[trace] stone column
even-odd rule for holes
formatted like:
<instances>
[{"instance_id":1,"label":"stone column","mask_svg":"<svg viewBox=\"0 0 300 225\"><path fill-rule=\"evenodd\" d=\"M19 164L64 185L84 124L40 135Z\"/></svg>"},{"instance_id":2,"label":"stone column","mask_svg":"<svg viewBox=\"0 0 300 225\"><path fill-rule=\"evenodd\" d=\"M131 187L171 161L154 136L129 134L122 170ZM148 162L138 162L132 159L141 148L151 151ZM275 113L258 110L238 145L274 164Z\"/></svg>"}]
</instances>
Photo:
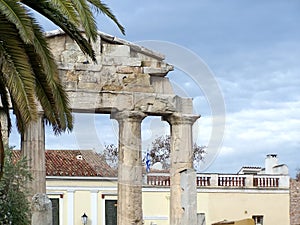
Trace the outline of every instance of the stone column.
<instances>
[{"instance_id":1,"label":"stone column","mask_svg":"<svg viewBox=\"0 0 300 225\"><path fill-rule=\"evenodd\" d=\"M133 111L123 111L112 114L110 118L116 119L119 124L119 153L118 176L118 188L117 225L143 225L142 200L142 163L141 140L141 123L145 116L144 113Z\"/></svg>"},{"instance_id":2,"label":"stone column","mask_svg":"<svg viewBox=\"0 0 300 225\"><path fill-rule=\"evenodd\" d=\"M32 215L31 220L31 225L38 225L42 224L47 225L52 225L52 205L50 200L46 194L46 178L45 155L45 132L43 119L43 115L41 113L36 121L32 121L25 130L21 138L21 149L22 155L28 159L28 165L33 178L33 179L28 185L32 200L31 201L31 211Z\"/></svg>"},{"instance_id":3,"label":"stone column","mask_svg":"<svg viewBox=\"0 0 300 225\"><path fill-rule=\"evenodd\" d=\"M36 121L32 121L25 130L21 138L21 149L22 155L28 159L28 165L33 178L32 182L29 184L30 192L32 195L39 193L46 193L46 186L45 151L45 135L44 124L43 119L41 114Z\"/></svg>"},{"instance_id":4,"label":"stone column","mask_svg":"<svg viewBox=\"0 0 300 225\"><path fill-rule=\"evenodd\" d=\"M9 142L9 141L8 137L9 139L8 126L8 122L7 118L8 120L6 113L5 114L4 110L0 109L0 123L2 138L4 146L8 146Z\"/></svg>"},{"instance_id":5,"label":"stone column","mask_svg":"<svg viewBox=\"0 0 300 225\"><path fill-rule=\"evenodd\" d=\"M196 176L193 167L193 149L192 126L199 116L197 115L175 113L170 116L164 118L171 125L171 157L170 180L170 225L197 225L197 205L196 182Z\"/></svg>"},{"instance_id":6,"label":"stone column","mask_svg":"<svg viewBox=\"0 0 300 225\"><path fill-rule=\"evenodd\" d=\"M5 147L8 146L8 123L7 116L3 109L0 109L0 145L0 180L3 174L4 161L5 155Z\"/></svg>"}]
</instances>

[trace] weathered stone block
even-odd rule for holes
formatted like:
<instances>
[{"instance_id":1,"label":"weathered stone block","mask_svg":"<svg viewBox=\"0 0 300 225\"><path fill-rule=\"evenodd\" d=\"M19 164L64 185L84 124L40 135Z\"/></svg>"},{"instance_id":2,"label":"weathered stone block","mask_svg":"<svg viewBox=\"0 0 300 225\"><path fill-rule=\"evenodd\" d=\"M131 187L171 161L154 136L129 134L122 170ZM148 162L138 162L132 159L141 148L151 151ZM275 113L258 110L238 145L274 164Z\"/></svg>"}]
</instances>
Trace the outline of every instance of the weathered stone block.
<instances>
[{"instance_id":1,"label":"weathered stone block","mask_svg":"<svg viewBox=\"0 0 300 225\"><path fill-rule=\"evenodd\" d=\"M76 74L74 70L68 70L67 72L66 70L64 74L65 82L77 82L79 81L79 77L77 73Z\"/></svg>"},{"instance_id":2,"label":"weathered stone block","mask_svg":"<svg viewBox=\"0 0 300 225\"><path fill-rule=\"evenodd\" d=\"M109 56L103 56L102 59L101 63L102 65L113 66L141 66L141 61L139 59L126 57L119 57L113 56L107 55Z\"/></svg>"},{"instance_id":3,"label":"weathered stone block","mask_svg":"<svg viewBox=\"0 0 300 225\"><path fill-rule=\"evenodd\" d=\"M53 40L49 41L48 40L49 46L54 57L55 61L60 62L61 60L61 54L65 49L65 43L66 41L65 36L61 35L58 35L53 37Z\"/></svg>"},{"instance_id":4,"label":"weathered stone block","mask_svg":"<svg viewBox=\"0 0 300 225\"><path fill-rule=\"evenodd\" d=\"M166 94L170 94L174 95L173 89L171 84L168 78L167 77L163 77L151 76L150 81L151 84L154 89L155 92L158 93Z\"/></svg>"},{"instance_id":5,"label":"weathered stone block","mask_svg":"<svg viewBox=\"0 0 300 225\"><path fill-rule=\"evenodd\" d=\"M178 96L175 96L174 98L174 102L176 106L177 111L180 112L184 113L185 114L192 114L193 112L193 103L192 98L182 98Z\"/></svg>"},{"instance_id":6,"label":"weathered stone block","mask_svg":"<svg viewBox=\"0 0 300 225\"><path fill-rule=\"evenodd\" d=\"M40 194L35 194L32 199L31 210L32 208L32 219L31 224L34 225L52 225L52 204L50 200L46 194L44 194L38 193Z\"/></svg>"},{"instance_id":7,"label":"weathered stone block","mask_svg":"<svg viewBox=\"0 0 300 225\"><path fill-rule=\"evenodd\" d=\"M181 178L180 183L182 189L181 198L181 205L184 210L183 217L181 223L181 225L187 225L185 224L193 225L197 225L197 195L195 182L196 178L196 172L192 169L186 169L180 173Z\"/></svg>"},{"instance_id":8,"label":"weathered stone block","mask_svg":"<svg viewBox=\"0 0 300 225\"><path fill-rule=\"evenodd\" d=\"M142 68L137 66L120 66L122 67L118 67L116 72L119 73L125 74L129 74L133 73L138 74L142 73Z\"/></svg>"},{"instance_id":9,"label":"weathered stone block","mask_svg":"<svg viewBox=\"0 0 300 225\"><path fill-rule=\"evenodd\" d=\"M175 110L174 105L172 105L172 103L165 98L155 95L157 94L151 95L143 95L139 93L135 93L134 95L134 99L135 103L134 108L136 110L140 110L144 112L150 113L161 113L165 114L174 112Z\"/></svg>"},{"instance_id":10,"label":"weathered stone block","mask_svg":"<svg viewBox=\"0 0 300 225\"><path fill-rule=\"evenodd\" d=\"M82 62L74 64L74 66L73 64L74 70L83 71L99 72L102 69L102 65L97 63L92 62L89 58L87 62L82 63Z\"/></svg>"},{"instance_id":11,"label":"weathered stone block","mask_svg":"<svg viewBox=\"0 0 300 225\"><path fill-rule=\"evenodd\" d=\"M102 46L102 50L104 55L115 56L119 56L130 57L130 47L126 45L117 45L107 44L103 44Z\"/></svg>"},{"instance_id":12,"label":"weathered stone block","mask_svg":"<svg viewBox=\"0 0 300 225\"><path fill-rule=\"evenodd\" d=\"M119 111L122 111L128 109L133 109L133 95L130 93L124 93L124 91L122 95L117 94L119 93L109 92L101 92L99 96L99 100L98 105L104 109L109 109L107 110L115 109Z\"/></svg>"}]
</instances>

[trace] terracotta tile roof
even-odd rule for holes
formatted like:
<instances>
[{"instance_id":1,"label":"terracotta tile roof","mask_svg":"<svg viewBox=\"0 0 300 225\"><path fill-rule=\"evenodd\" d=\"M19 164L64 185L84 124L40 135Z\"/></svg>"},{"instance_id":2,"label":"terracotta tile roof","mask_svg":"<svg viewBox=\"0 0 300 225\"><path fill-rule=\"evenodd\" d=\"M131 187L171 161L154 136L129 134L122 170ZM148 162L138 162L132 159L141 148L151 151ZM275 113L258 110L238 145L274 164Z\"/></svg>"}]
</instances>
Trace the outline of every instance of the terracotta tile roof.
<instances>
[{"instance_id":1,"label":"terracotta tile roof","mask_svg":"<svg viewBox=\"0 0 300 225\"><path fill-rule=\"evenodd\" d=\"M95 152L91 150L47 150L45 155L46 159L46 176L80 176L97 177L95 176L104 177L117 177L117 171L113 169L108 165L100 154ZM20 151L14 150L13 153L16 158L20 158Z\"/></svg>"}]
</instances>

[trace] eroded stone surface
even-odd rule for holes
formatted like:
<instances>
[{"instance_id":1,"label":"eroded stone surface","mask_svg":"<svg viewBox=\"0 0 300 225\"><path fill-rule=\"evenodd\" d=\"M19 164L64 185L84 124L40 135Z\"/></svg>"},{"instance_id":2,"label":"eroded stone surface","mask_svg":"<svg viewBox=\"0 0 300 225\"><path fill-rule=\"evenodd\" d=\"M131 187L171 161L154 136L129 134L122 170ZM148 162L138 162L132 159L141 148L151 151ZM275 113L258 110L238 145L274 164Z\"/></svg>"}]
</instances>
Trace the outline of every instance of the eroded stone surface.
<instances>
[{"instance_id":1,"label":"eroded stone surface","mask_svg":"<svg viewBox=\"0 0 300 225\"><path fill-rule=\"evenodd\" d=\"M104 102L115 102L115 98L122 99L123 92L145 94L144 98L149 99L147 93L152 93L158 95L171 95L167 96L155 97L164 101L156 101L155 106L152 111L148 106L146 111L151 114L157 114L156 109L159 108L159 114L165 111L170 112L170 106L175 102L171 99L175 97L172 87L169 81L165 76L169 71L173 70L174 67L164 62L164 57L160 54L126 41L100 33L97 40L93 45L96 53L97 63L93 62L84 55L80 50L77 44L60 32L53 32L48 35L48 41L54 54L60 69L60 75L68 91L74 91L71 98L81 99L75 94L79 91L98 92L114 92L110 99L106 94L107 98L100 102L103 104L95 106L100 112L102 107L106 109L108 104ZM156 106L166 101L171 101L165 105L166 107L164 111L161 106ZM123 108L132 109L132 105L127 106L117 105L118 109ZM95 103L95 97L90 100L91 105ZM79 106L74 105L76 101L73 102L73 108L81 108ZM186 108L179 107L182 110L191 110ZM97 98L102 97L100 93ZM152 103L147 103L149 107ZM118 101L119 105L123 103ZM175 107L178 108L178 103Z\"/></svg>"},{"instance_id":2,"label":"eroded stone surface","mask_svg":"<svg viewBox=\"0 0 300 225\"><path fill-rule=\"evenodd\" d=\"M192 126L198 116L193 114L192 99L179 97L175 95L171 84L166 76L169 71L173 70L173 66L166 63L162 55L142 47L111 36L99 33L98 39L93 45L98 63L93 62L82 53L76 43L59 31L48 33L48 41L59 67L59 74L66 88L73 112L104 113L112 114L112 118L117 119L119 124L119 149L118 186L118 225L139 225L143 224L142 201L141 126L142 119L149 115L163 116L170 124L172 145L171 169L170 224L175 225L196 225L196 205L188 206L188 202L196 199L193 191L196 185L192 176ZM42 160L43 154L40 150L44 148L44 133L42 124L33 124L24 136L22 147L32 158L36 164ZM49 209L42 204L47 200L40 200L38 195L36 199L36 224L48 224L48 218L42 209ZM44 165L41 164L43 168L35 165L31 165L36 172L34 176L36 182L44 182ZM32 185L34 193L45 192L44 186ZM181 171L189 171L185 176ZM38 152L41 156L33 155Z\"/></svg>"},{"instance_id":3,"label":"eroded stone surface","mask_svg":"<svg viewBox=\"0 0 300 225\"><path fill-rule=\"evenodd\" d=\"M35 194L32 199L31 207L32 211L32 219L31 224L34 225L42 225L40 224L47 225L52 225L52 205L51 201L46 194L44 194L38 193L40 194Z\"/></svg>"},{"instance_id":4,"label":"eroded stone surface","mask_svg":"<svg viewBox=\"0 0 300 225\"><path fill-rule=\"evenodd\" d=\"M116 112L111 115L112 118L117 120L119 124L119 151L118 174L118 225L128 224L141 225L143 224L142 197L142 162L141 139L141 123L146 114L136 111L124 111L120 112Z\"/></svg>"}]
</instances>

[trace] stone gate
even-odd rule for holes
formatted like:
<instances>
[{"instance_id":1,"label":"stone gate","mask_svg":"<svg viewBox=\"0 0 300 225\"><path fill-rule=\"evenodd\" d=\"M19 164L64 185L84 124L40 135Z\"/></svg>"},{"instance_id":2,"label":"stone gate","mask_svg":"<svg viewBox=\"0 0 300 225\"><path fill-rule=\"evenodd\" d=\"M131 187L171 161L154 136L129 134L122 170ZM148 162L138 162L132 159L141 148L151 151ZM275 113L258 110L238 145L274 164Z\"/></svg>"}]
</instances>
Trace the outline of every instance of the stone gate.
<instances>
[{"instance_id":1,"label":"stone gate","mask_svg":"<svg viewBox=\"0 0 300 225\"><path fill-rule=\"evenodd\" d=\"M126 41L99 32L97 41L93 45L96 53L97 65L89 60L79 49L77 45L68 36L61 32L55 31L47 34L49 43L59 68L61 78L67 89L73 112L102 113L110 114L112 119L117 120L119 125L119 155L118 178L118 225L143 224L142 200L142 165L141 142L141 123L144 118L151 115L160 116L170 124L171 132L170 207L170 225L196 225L196 192L195 173L193 169L192 138L192 125L200 116L193 114L192 99L179 97L174 94L171 84L166 76L174 67L164 62L163 55ZM45 193L45 141L44 126L41 112L39 121L31 124L24 134L21 146L24 155L32 159L31 164L32 171L35 178L32 187L35 193Z\"/></svg>"}]
</instances>

